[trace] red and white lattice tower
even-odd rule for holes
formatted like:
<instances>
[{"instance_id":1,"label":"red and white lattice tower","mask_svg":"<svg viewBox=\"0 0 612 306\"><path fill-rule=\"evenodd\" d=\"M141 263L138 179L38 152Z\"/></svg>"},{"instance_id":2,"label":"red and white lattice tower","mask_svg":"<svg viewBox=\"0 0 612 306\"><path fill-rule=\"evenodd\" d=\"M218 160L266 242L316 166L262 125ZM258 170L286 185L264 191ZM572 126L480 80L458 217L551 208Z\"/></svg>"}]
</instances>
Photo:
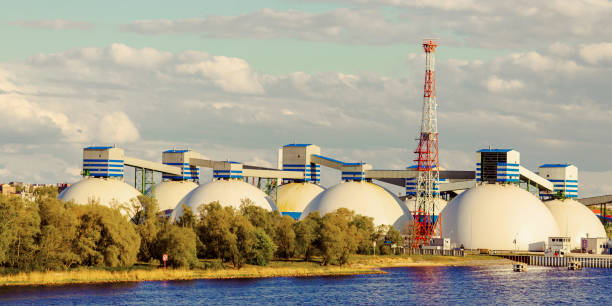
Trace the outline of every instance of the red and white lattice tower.
<instances>
[{"instance_id":1,"label":"red and white lattice tower","mask_svg":"<svg viewBox=\"0 0 612 306\"><path fill-rule=\"evenodd\" d=\"M416 162L417 164L416 195L415 206L413 212L414 220L415 224L414 231L415 238L413 248L422 245L428 245L432 236L438 233L437 227L438 219L435 215L436 203L436 199L439 198L439 170L438 147L437 108L435 78L435 51L438 44L435 40L427 40L423 42L423 46L426 56L424 95L421 124L419 141L418 146L415 152L417 156Z\"/></svg>"}]
</instances>

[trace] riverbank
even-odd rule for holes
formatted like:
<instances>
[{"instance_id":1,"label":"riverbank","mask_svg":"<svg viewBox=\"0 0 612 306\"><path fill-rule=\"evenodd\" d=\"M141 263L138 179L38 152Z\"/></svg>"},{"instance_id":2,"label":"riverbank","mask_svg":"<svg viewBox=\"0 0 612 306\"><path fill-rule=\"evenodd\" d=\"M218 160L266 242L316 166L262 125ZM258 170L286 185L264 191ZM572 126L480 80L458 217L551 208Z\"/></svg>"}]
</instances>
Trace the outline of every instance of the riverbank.
<instances>
[{"instance_id":1,"label":"riverbank","mask_svg":"<svg viewBox=\"0 0 612 306\"><path fill-rule=\"evenodd\" d=\"M20 286L53 285L92 283L105 283L128 282L210 279L255 278L284 277L337 276L363 274L374 274L387 273L379 269L386 267L443 266L473 266L506 264L511 262L497 257L485 256L476 256L456 257L444 256L417 255L413 256L354 256L350 265L341 266L322 266L317 262L289 261L274 261L265 267L247 265L240 269L234 269L230 267L215 270L161 269L153 269L149 266L119 271L111 271L100 269L84 268L66 271L33 272L27 273L9 274L0 276L0 286Z\"/></svg>"}]
</instances>

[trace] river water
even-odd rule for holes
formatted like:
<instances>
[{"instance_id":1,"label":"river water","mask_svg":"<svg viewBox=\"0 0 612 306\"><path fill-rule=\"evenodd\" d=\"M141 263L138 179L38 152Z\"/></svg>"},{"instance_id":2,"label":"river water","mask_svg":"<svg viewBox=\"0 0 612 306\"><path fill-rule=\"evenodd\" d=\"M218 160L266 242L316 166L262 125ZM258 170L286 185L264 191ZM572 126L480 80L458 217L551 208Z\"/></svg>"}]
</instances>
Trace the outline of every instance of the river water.
<instances>
[{"instance_id":1,"label":"river water","mask_svg":"<svg viewBox=\"0 0 612 306\"><path fill-rule=\"evenodd\" d=\"M205 304L312 304L317 305L340 304L531 304L569 303L573 304L612 305L612 269L584 269L580 271L572 271L562 268L539 267L529 266L527 272L520 273L512 272L511 265L479 267L420 267L383 269L389 274L345 276L337 277L296 277L256 279L173 281L88 285L74 285L50 287L24 287L0 288L0 304L106 304L158 305L165 304L182 305Z\"/></svg>"}]
</instances>

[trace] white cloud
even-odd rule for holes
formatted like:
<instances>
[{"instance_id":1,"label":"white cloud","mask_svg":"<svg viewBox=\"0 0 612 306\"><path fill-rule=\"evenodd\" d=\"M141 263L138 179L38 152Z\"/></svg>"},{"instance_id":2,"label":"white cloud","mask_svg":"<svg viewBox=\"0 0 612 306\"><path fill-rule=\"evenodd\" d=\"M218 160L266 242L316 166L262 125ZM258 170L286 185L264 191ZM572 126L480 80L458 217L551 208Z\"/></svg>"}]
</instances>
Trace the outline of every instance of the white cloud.
<instances>
[{"instance_id":1,"label":"white cloud","mask_svg":"<svg viewBox=\"0 0 612 306\"><path fill-rule=\"evenodd\" d=\"M539 52L533 51L529 51L529 52L513 53L508 56L512 61L515 64L535 72L546 72L551 71L565 73L572 75L576 73L584 71L585 67L581 66L574 61L569 59L562 59L540 54Z\"/></svg>"},{"instance_id":2,"label":"white cloud","mask_svg":"<svg viewBox=\"0 0 612 306\"><path fill-rule=\"evenodd\" d=\"M53 182L75 179L75 169L80 169L81 147L91 144L119 144L130 156L158 160L164 149L187 146L215 159L230 159L269 166L275 164L277 147L295 141L319 144L326 154L350 161L364 160L380 168L400 169L412 163L418 130L422 99L422 59L419 55L409 62L401 61L410 73L404 77L382 76L366 72L351 74L337 72L315 73L297 72L275 75L253 71L245 59L223 60L219 56L197 51L170 53L154 49L146 51L128 46L111 47L74 49L54 54L42 54L24 62L0 65L0 99L5 107L0 114L0 134L4 142L0 148L0 159L16 180ZM518 149L526 166L561 160L572 162L585 171L596 169L612 169L612 163L606 153L612 150L612 144L602 143L611 127L612 106L607 103L606 67L581 67L579 79L560 68L578 54L565 57L549 52L547 47L484 60L440 59L437 63L441 163L446 168L472 169L474 150L490 145ZM150 58L138 64L130 63L128 59L135 54ZM41 160L54 165L45 172L33 171L43 166ZM581 139L564 143L563 139Z\"/></svg>"},{"instance_id":3,"label":"white cloud","mask_svg":"<svg viewBox=\"0 0 612 306\"><path fill-rule=\"evenodd\" d=\"M64 140L70 142L86 141L89 137L88 132L88 126L72 122L65 113L46 109L45 107L39 104L33 103L16 94L5 94L0 96L0 128L6 130L20 133L27 132L40 128L49 128L59 130Z\"/></svg>"},{"instance_id":4,"label":"white cloud","mask_svg":"<svg viewBox=\"0 0 612 306\"><path fill-rule=\"evenodd\" d=\"M15 21L9 23L15 26L30 28L45 29L55 30L72 29L80 29L82 30L89 29L93 26L90 23L82 21L78 21L59 19L53 20L45 20Z\"/></svg>"},{"instance_id":5,"label":"white cloud","mask_svg":"<svg viewBox=\"0 0 612 306\"><path fill-rule=\"evenodd\" d=\"M117 143L125 143L134 142L140 138L138 130L134 124L126 114L122 112L114 112L104 116L100 121L98 129L98 139L106 144Z\"/></svg>"},{"instance_id":6,"label":"white cloud","mask_svg":"<svg viewBox=\"0 0 612 306\"><path fill-rule=\"evenodd\" d=\"M440 38L446 45L508 49L541 48L560 41L577 45L587 39L612 36L612 28L604 26L612 13L612 4L605 0L548 1L533 2L528 0L506 1L442 0L438 1L414 0L338 0L335 2L350 2L353 9L340 8L320 13L307 13L302 11L265 9L236 16L211 15L199 18L168 20L139 20L122 26L122 30L144 34L188 34L211 38L285 39L371 45L388 44L400 44L429 35ZM390 6L394 9L384 9Z\"/></svg>"},{"instance_id":7,"label":"white cloud","mask_svg":"<svg viewBox=\"0 0 612 306\"><path fill-rule=\"evenodd\" d=\"M548 51L552 54L559 56L564 56L562 57L568 56L574 53L575 53L575 48L567 44L560 42L555 42L548 47Z\"/></svg>"},{"instance_id":8,"label":"white cloud","mask_svg":"<svg viewBox=\"0 0 612 306\"><path fill-rule=\"evenodd\" d=\"M168 52L164 52L151 48L146 47L144 48L138 49L127 46L123 44L113 43L106 51L110 57L115 63L126 66L130 66L132 65L150 68L156 67L172 58L172 55ZM94 49L91 48L82 50L85 58L92 57L100 53Z\"/></svg>"},{"instance_id":9,"label":"white cloud","mask_svg":"<svg viewBox=\"0 0 612 306\"><path fill-rule=\"evenodd\" d=\"M612 194L612 171L579 171L579 197L586 197L600 195L607 195Z\"/></svg>"},{"instance_id":10,"label":"white cloud","mask_svg":"<svg viewBox=\"0 0 612 306\"><path fill-rule=\"evenodd\" d=\"M415 30L411 27L388 18L378 10L348 9L340 8L332 11L316 14L293 10L282 11L270 9L266 9L236 16L213 16L176 20L140 20L127 24L122 27L125 31L148 34L187 33L216 38L258 38L262 39L289 38L310 41L335 41L347 43L359 43L372 44L389 43L391 38L397 41L401 38L409 37L408 33L415 34Z\"/></svg>"},{"instance_id":11,"label":"white cloud","mask_svg":"<svg viewBox=\"0 0 612 306\"><path fill-rule=\"evenodd\" d=\"M580 47L580 54L583 59L588 62L592 64L596 64L602 61L607 61L612 62L612 43L603 43L587 44Z\"/></svg>"},{"instance_id":12,"label":"white cloud","mask_svg":"<svg viewBox=\"0 0 612 306\"><path fill-rule=\"evenodd\" d=\"M486 86L489 91L495 93L510 91L520 89L524 87L524 83L519 80L504 80L494 75L489 78L486 83Z\"/></svg>"},{"instance_id":13,"label":"white cloud","mask_svg":"<svg viewBox=\"0 0 612 306\"><path fill-rule=\"evenodd\" d=\"M0 168L0 177L9 177L7 176L11 175L11 171L9 170L4 168Z\"/></svg>"},{"instance_id":14,"label":"white cloud","mask_svg":"<svg viewBox=\"0 0 612 306\"><path fill-rule=\"evenodd\" d=\"M256 74L251 70L250 66L245 60L241 59L222 56L213 56L201 61L181 64L176 66L177 73L198 74L210 80L216 85L226 91L230 92L258 94L263 93L264 89L257 78Z\"/></svg>"}]
</instances>

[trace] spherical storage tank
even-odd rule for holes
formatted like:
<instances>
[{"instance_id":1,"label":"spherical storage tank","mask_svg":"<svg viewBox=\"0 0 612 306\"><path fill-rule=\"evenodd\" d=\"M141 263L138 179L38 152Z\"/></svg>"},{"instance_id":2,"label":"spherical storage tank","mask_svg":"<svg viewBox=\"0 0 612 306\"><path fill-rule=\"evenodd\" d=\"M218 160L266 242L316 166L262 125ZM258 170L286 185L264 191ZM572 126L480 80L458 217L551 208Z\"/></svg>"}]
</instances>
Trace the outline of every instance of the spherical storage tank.
<instances>
[{"instance_id":1,"label":"spherical storage tank","mask_svg":"<svg viewBox=\"0 0 612 306\"><path fill-rule=\"evenodd\" d=\"M559 228L560 236L571 238L570 243L572 249L581 249L581 238L592 237L590 238L602 237L606 237L606 231L602 224L594 213L584 205L572 199L567 199L563 200L554 200L543 202L551 212L557 223Z\"/></svg>"},{"instance_id":2,"label":"spherical storage tank","mask_svg":"<svg viewBox=\"0 0 612 306\"><path fill-rule=\"evenodd\" d=\"M302 183L296 182L281 185L276 189L271 191L271 196L274 200L279 211L284 215L289 215L294 218L298 219L308 204L317 196L325 190L324 188L316 184L310 183Z\"/></svg>"},{"instance_id":3,"label":"spherical storage tank","mask_svg":"<svg viewBox=\"0 0 612 306\"><path fill-rule=\"evenodd\" d=\"M217 201L223 206L230 206L239 209L243 199L248 199L252 201L254 205L270 211L276 210L276 206L270 197L269 197L261 190L243 181L235 179L228 180L214 180L206 184L201 185L192 191L179 201L172 214L171 219L176 220L183 214L183 204L197 214L199 206Z\"/></svg>"},{"instance_id":4,"label":"spherical storage tank","mask_svg":"<svg viewBox=\"0 0 612 306\"><path fill-rule=\"evenodd\" d=\"M180 200L184 198L187 194L199 186L196 183L191 181L163 181L150 190L147 194L157 200L158 205L160 211L164 212L165 210L169 215L177 205Z\"/></svg>"},{"instance_id":5,"label":"spherical storage tank","mask_svg":"<svg viewBox=\"0 0 612 306\"><path fill-rule=\"evenodd\" d=\"M140 195L140 192L130 185L119 179L100 178L88 177L72 185L60 193L58 198L65 201L72 201L78 204L87 204L96 202L102 205L113 207L122 206L127 207L122 211L126 214L130 212L132 201L138 201L137 197Z\"/></svg>"},{"instance_id":6,"label":"spherical storage tank","mask_svg":"<svg viewBox=\"0 0 612 306\"><path fill-rule=\"evenodd\" d=\"M534 195L514 185L482 184L462 193L450 202L441 213L443 237L451 238L451 243L456 243L470 249L517 250L544 251L549 237L558 236L559 232L555 219L543 203Z\"/></svg>"},{"instance_id":7,"label":"spherical storage tank","mask_svg":"<svg viewBox=\"0 0 612 306\"><path fill-rule=\"evenodd\" d=\"M330 188L321 193L309 203L301 215L302 220L311 212L318 211L321 216L334 211L340 208L346 208L355 211L356 214L372 217L375 225L393 225L396 229L401 230L403 225L412 219L410 213L403 203L394 195L389 191L382 187L372 183L364 182L349 181L341 183Z\"/></svg>"}]
</instances>

